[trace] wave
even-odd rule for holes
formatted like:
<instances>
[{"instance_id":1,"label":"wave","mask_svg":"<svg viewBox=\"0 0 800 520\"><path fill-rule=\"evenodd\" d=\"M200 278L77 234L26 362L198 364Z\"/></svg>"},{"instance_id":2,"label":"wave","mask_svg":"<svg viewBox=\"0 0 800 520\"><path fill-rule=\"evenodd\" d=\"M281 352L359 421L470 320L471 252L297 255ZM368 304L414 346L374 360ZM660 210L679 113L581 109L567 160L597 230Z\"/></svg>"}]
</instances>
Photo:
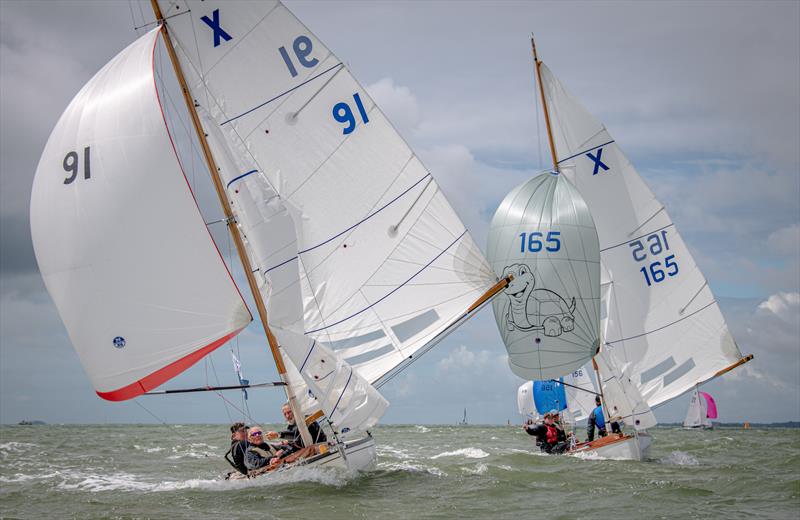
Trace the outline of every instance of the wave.
<instances>
[{"instance_id":1,"label":"wave","mask_svg":"<svg viewBox=\"0 0 800 520\"><path fill-rule=\"evenodd\" d=\"M431 466L427 466L422 464L405 461L404 462L388 463L378 463L376 467L380 470L389 471L394 471L416 473L427 473L439 477L447 477L447 474L438 468Z\"/></svg>"},{"instance_id":2,"label":"wave","mask_svg":"<svg viewBox=\"0 0 800 520\"><path fill-rule=\"evenodd\" d=\"M687 453L679 451L673 451L670 455L659 460L659 463L668 465L689 466L698 466L699 462L697 458Z\"/></svg>"},{"instance_id":3,"label":"wave","mask_svg":"<svg viewBox=\"0 0 800 520\"><path fill-rule=\"evenodd\" d=\"M444 457L455 456L463 456L466 458L482 458L489 457L490 454L478 448L470 447L459 449L454 451L444 452L429 458L436 459Z\"/></svg>"}]
</instances>

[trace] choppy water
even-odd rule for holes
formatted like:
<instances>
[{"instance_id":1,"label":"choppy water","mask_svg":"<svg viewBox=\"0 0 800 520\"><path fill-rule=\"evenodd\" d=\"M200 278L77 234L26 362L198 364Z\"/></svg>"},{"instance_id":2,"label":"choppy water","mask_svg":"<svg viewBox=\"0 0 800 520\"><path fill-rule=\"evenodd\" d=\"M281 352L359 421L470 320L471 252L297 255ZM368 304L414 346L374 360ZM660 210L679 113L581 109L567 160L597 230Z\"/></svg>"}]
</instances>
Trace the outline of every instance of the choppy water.
<instances>
[{"instance_id":1,"label":"choppy water","mask_svg":"<svg viewBox=\"0 0 800 520\"><path fill-rule=\"evenodd\" d=\"M229 467L220 457L228 445L225 425L183 425L167 426L93 425L89 426L3 426L0 430L0 516L11 518L115 517L184 518L524 518L543 516L547 518L800 518L800 430L775 429L757 430L718 429L710 432L663 428L653 430L654 444L647 462L587 460L537 454L530 437L516 427L482 426L384 426L373 432L378 445L378 470L360 476L334 470L301 469L246 482L225 482L219 478Z\"/></svg>"}]
</instances>

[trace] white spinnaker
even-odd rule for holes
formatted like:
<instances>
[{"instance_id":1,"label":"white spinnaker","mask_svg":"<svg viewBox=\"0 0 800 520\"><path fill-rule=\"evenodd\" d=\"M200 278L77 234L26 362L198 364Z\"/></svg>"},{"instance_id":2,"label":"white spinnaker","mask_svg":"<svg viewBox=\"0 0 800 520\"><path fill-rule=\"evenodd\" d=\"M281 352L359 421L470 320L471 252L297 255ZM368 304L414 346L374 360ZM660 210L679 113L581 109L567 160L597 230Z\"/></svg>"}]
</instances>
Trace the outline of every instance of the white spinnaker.
<instances>
[{"instance_id":1,"label":"white spinnaker","mask_svg":"<svg viewBox=\"0 0 800 520\"><path fill-rule=\"evenodd\" d=\"M592 410L596 407L594 399L597 392L595 385L589 375L589 370L588 366L584 366L564 376L565 388L570 412L574 421L578 421L586 419L590 415Z\"/></svg>"},{"instance_id":2,"label":"white spinnaker","mask_svg":"<svg viewBox=\"0 0 800 520\"><path fill-rule=\"evenodd\" d=\"M580 195L567 179L557 174L545 173L525 182L510 192L498 207L491 224L488 241L488 256L496 273L514 277L501 296L492 301L496 322L509 355L509 362L512 372L525 379L544 380L560 377L578 369L589 361L599 348L600 306L600 257L597 236L591 216Z\"/></svg>"},{"instance_id":3,"label":"white spinnaker","mask_svg":"<svg viewBox=\"0 0 800 520\"><path fill-rule=\"evenodd\" d=\"M554 139L560 168L582 194L597 225L602 261L611 278L610 292L615 302L609 313L605 348L612 350L640 389L651 407L682 394L698 383L710 379L719 371L737 362L742 356L729 331L707 283L662 204L654 196L602 124L586 111L578 101L567 92L545 65L541 69L543 86L552 122Z\"/></svg>"},{"instance_id":4,"label":"white spinnaker","mask_svg":"<svg viewBox=\"0 0 800 520\"><path fill-rule=\"evenodd\" d=\"M280 344L291 387L304 413L313 413L315 407L321 408L338 433L364 431L375 425L389 404L375 388L338 355L324 345L303 334L303 310L297 260L293 261L279 269L267 270L274 262L296 247L295 224L297 215L274 191L261 173L253 169L227 147L219 128L200 110L209 143L243 237L262 296L266 303L270 327Z\"/></svg>"},{"instance_id":5,"label":"white spinnaker","mask_svg":"<svg viewBox=\"0 0 800 520\"><path fill-rule=\"evenodd\" d=\"M159 103L153 71L153 54L159 32L155 29L128 46L96 74L77 95L60 118L48 141L37 169L31 197L31 236L40 270L83 366L99 396L120 401L140 395L177 375L237 333L251 321L251 316L208 232L176 156ZM77 163L76 177L70 182L65 166Z\"/></svg>"},{"instance_id":6,"label":"white spinnaker","mask_svg":"<svg viewBox=\"0 0 800 520\"><path fill-rule=\"evenodd\" d=\"M519 413L529 419L537 419L538 415L533 398L533 381L527 381L518 387L517 400Z\"/></svg>"},{"instance_id":7,"label":"white spinnaker","mask_svg":"<svg viewBox=\"0 0 800 520\"><path fill-rule=\"evenodd\" d=\"M297 253L278 258L271 269L287 268L297 255L303 294L305 333L339 353L369 381L374 383L422 351L451 327L496 280L481 253L423 165L339 59L279 2L180 1L160 3L194 98L207 109L223 131L231 149L244 152L287 204L301 212L297 224Z\"/></svg>"}]
</instances>

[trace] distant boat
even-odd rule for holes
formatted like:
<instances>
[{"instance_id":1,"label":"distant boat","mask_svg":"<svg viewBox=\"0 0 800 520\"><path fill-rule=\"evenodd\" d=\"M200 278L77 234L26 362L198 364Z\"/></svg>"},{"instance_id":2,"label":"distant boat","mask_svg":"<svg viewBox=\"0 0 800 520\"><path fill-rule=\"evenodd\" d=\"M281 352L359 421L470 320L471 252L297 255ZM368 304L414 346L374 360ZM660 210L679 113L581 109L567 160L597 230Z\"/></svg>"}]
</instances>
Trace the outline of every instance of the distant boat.
<instances>
[{"instance_id":1,"label":"distant boat","mask_svg":"<svg viewBox=\"0 0 800 520\"><path fill-rule=\"evenodd\" d=\"M467 419L467 411L465 407L464 410L463 417L459 425L466 425L468 424Z\"/></svg>"},{"instance_id":2,"label":"distant boat","mask_svg":"<svg viewBox=\"0 0 800 520\"><path fill-rule=\"evenodd\" d=\"M47 424L44 421L36 420L31 421L29 420L23 420L18 423L18 425L43 425Z\"/></svg>"},{"instance_id":3,"label":"distant boat","mask_svg":"<svg viewBox=\"0 0 800 520\"><path fill-rule=\"evenodd\" d=\"M713 429L713 424L712 419L716 419L718 416L716 404L712 396L705 392L701 392L696 387L692 394L686 417L683 424L684 428L691 429L695 429L699 428L706 429Z\"/></svg>"}]
</instances>

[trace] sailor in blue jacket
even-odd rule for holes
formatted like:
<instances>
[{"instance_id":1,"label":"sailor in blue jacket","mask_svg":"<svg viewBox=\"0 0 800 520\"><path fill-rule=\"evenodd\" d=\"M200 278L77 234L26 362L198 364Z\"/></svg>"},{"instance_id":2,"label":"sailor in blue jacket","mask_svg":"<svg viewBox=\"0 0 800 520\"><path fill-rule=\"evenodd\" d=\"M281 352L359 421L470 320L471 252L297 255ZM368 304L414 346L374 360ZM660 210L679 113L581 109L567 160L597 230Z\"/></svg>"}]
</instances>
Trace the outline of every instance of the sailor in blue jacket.
<instances>
[{"instance_id":1,"label":"sailor in blue jacket","mask_svg":"<svg viewBox=\"0 0 800 520\"><path fill-rule=\"evenodd\" d=\"M596 425L600 437L603 437L607 435L604 415L600 396L595 396L595 402L597 406L591 413L588 419L587 428L587 441L592 441L594 438L594 430Z\"/></svg>"}]
</instances>

